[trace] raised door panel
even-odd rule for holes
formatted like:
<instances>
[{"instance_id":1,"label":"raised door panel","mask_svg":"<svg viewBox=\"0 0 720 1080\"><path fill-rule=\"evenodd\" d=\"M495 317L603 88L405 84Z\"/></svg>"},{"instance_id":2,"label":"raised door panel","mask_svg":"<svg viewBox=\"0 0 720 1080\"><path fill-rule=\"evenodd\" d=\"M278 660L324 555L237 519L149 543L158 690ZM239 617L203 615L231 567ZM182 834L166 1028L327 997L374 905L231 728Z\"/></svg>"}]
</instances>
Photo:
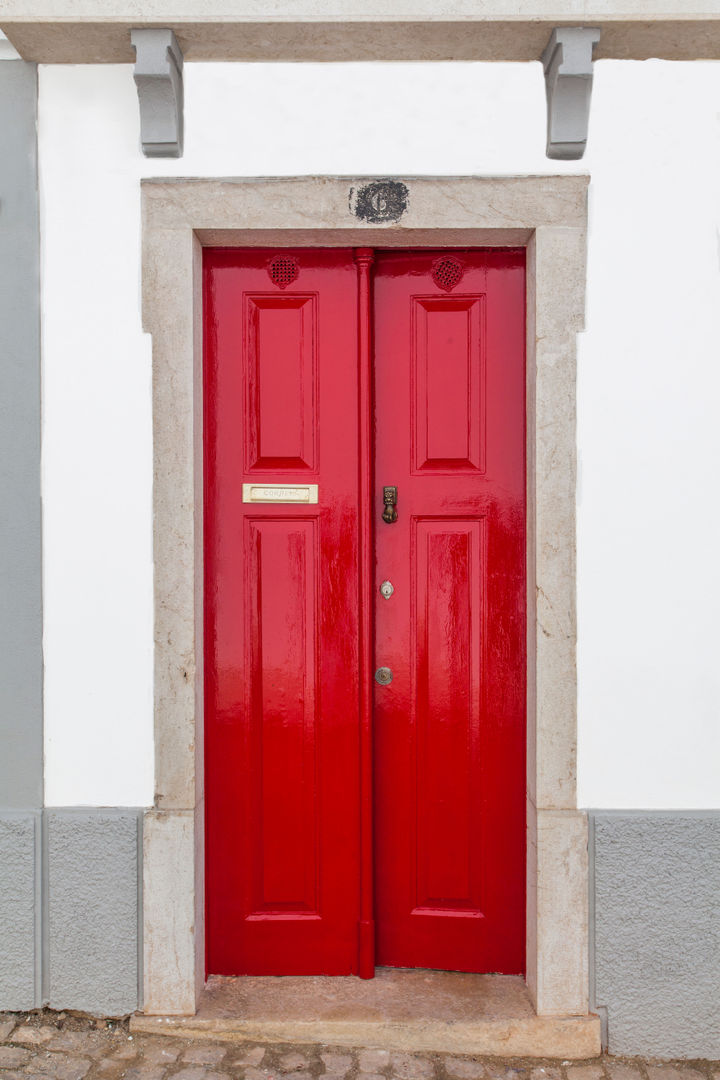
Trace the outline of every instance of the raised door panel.
<instances>
[{"instance_id":1,"label":"raised door panel","mask_svg":"<svg viewBox=\"0 0 720 1080\"><path fill-rule=\"evenodd\" d=\"M456 297L414 297L412 303L412 377L414 382L412 437L415 471L482 471L484 467L485 411L485 375L483 329L483 296Z\"/></svg>"},{"instance_id":2,"label":"raised door panel","mask_svg":"<svg viewBox=\"0 0 720 1080\"><path fill-rule=\"evenodd\" d=\"M483 663L484 521L415 519L411 541L411 574L415 614L412 634L415 731L415 812L410 816L417 829L414 846L416 865L416 894L413 914L455 917L481 914L481 877L476 840L480 827L481 780L475 765L480 754Z\"/></svg>"},{"instance_id":3,"label":"raised door panel","mask_svg":"<svg viewBox=\"0 0 720 1080\"><path fill-rule=\"evenodd\" d=\"M257 765L249 776L254 806L254 856L249 876L248 918L281 918L317 916L319 863L317 807L318 694L317 681L318 627L317 612L318 580L317 520L247 519L245 549L248 553L247 638L250 644L252 759Z\"/></svg>"},{"instance_id":4,"label":"raised door panel","mask_svg":"<svg viewBox=\"0 0 720 1080\"><path fill-rule=\"evenodd\" d=\"M245 341L247 418L246 423L246 469L261 470L315 469L317 456L317 297L283 293L279 295L246 295Z\"/></svg>"}]
</instances>

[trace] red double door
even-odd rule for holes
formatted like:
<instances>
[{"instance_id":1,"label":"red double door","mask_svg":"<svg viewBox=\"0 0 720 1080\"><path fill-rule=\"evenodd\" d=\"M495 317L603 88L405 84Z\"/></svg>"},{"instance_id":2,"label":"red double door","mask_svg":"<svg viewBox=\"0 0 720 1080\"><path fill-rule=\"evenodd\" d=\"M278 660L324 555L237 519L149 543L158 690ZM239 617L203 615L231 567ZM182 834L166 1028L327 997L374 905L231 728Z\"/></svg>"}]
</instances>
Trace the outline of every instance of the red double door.
<instances>
[{"instance_id":1,"label":"red double door","mask_svg":"<svg viewBox=\"0 0 720 1080\"><path fill-rule=\"evenodd\" d=\"M207 971L216 974L372 974L372 964L512 973L524 971L525 875L525 681L524 252L512 250L410 251L252 250L207 250L205 258L205 511Z\"/></svg>"}]
</instances>

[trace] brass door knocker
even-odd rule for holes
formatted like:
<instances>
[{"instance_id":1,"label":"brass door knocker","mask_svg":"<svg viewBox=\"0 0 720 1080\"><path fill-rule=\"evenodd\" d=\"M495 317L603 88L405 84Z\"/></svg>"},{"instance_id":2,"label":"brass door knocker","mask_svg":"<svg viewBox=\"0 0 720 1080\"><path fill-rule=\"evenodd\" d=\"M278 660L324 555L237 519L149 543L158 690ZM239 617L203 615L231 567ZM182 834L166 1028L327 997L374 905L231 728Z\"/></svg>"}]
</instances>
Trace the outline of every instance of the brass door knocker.
<instances>
[{"instance_id":1,"label":"brass door knocker","mask_svg":"<svg viewBox=\"0 0 720 1080\"><path fill-rule=\"evenodd\" d=\"M398 516L396 507L397 501L397 486L385 486L383 489L383 495L384 507L382 515L383 520L389 524L396 523Z\"/></svg>"}]
</instances>

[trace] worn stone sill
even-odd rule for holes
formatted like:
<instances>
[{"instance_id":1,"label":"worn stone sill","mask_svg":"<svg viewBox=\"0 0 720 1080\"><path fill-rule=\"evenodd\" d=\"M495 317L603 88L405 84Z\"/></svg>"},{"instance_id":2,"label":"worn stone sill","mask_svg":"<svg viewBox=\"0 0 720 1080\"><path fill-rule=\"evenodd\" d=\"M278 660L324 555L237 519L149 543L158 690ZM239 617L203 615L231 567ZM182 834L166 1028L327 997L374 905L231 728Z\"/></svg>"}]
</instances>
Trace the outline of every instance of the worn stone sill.
<instances>
[{"instance_id":1,"label":"worn stone sill","mask_svg":"<svg viewBox=\"0 0 720 1080\"><path fill-rule=\"evenodd\" d=\"M296 1043L324 1043L329 1045L511 1057L553 1057L577 1060L593 1057L600 1053L600 1022L598 1016L537 1016L522 977L418 970L379 969L374 980L363 980L353 977L210 977L195 1017L166 1017L134 1016L130 1023L133 1031L186 1037Z\"/></svg>"}]
</instances>

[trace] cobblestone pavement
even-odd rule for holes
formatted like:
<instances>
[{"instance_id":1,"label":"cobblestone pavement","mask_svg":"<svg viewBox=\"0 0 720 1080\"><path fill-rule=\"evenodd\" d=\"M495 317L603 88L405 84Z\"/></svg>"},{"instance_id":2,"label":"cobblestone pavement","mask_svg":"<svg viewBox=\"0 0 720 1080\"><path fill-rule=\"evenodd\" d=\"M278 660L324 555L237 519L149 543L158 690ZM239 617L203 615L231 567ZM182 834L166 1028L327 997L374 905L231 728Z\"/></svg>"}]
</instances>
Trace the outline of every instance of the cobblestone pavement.
<instances>
[{"instance_id":1,"label":"cobblestone pavement","mask_svg":"<svg viewBox=\"0 0 720 1080\"><path fill-rule=\"evenodd\" d=\"M523 1080L720 1080L720 1062L656 1062L646 1059L603 1057L583 1062L505 1059L422 1053L413 1054L371 1049L354 1049L319 1046L247 1043L239 1041L191 1040L130 1033L126 1021L101 1021L70 1015L46 1012L28 1015L0 1014L0 1080Z\"/></svg>"}]
</instances>

